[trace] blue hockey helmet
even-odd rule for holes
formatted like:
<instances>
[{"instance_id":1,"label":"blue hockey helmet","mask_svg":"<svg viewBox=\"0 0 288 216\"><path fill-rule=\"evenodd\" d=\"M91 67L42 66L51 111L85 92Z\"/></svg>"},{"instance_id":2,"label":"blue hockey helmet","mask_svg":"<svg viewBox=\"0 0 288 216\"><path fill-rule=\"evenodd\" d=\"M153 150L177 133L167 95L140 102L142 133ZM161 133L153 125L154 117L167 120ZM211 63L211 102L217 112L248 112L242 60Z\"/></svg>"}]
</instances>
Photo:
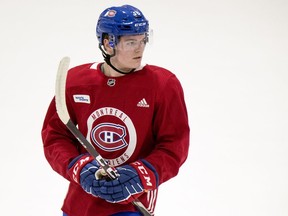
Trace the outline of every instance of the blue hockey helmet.
<instances>
[{"instance_id":1,"label":"blue hockey helmet","mask_svg":"<svg viewBox=\"0 0 288 216\"><path fill-rule=\"evenodd\" d=\"M124 5L117 7L115 6L108 8L101 13L97 23L96 30L96 34L99 41L99 45L102 46L103 44L103 35L108 35L109 37L111 47L113 47L117 44L119 36L130 35L148 34L149 28L149 23L140 10L130 5Z\"/></svg>"}]
</instances>

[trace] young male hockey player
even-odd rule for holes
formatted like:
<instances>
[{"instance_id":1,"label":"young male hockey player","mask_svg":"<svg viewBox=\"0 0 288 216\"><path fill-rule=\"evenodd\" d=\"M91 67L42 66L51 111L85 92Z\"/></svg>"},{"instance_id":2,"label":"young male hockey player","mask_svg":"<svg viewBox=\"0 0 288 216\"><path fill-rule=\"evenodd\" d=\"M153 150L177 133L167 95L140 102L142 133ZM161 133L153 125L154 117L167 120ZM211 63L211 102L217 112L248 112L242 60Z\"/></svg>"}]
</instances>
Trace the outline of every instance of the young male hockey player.
<instances>
[{"instance_id":1,"label":"young male hockey player","mask_svg":"<svg viewBox=\"0 0 288 216\"><path fill-rule=\"evenodd\" d=\"M189 145L189 129L187 112L182 88L180 83L174 74L166 69L151 65L141 65L144 50L149 38L149 23L140 10L130 5L124 5L119 7L110 7L102 12L97 23L96 32L99 42L99 46L104 58L104 62L83 64L69 70L66 85L66 102L71 120L77 125L79 129L105 160L118 171L119 177L114 180L96 177L101 169L99 165L87 152L61 121L57 115L54 97L49 107L42 127L42 135L45 156L53 169L70 182L68 191L62 207L63 214L69 216L137 216L142 215L131 202L138 199L149 211L153 216L157 198L158 187L163 183L176 176L181 166L187 158Z\"/></svg>"}]
</instances>

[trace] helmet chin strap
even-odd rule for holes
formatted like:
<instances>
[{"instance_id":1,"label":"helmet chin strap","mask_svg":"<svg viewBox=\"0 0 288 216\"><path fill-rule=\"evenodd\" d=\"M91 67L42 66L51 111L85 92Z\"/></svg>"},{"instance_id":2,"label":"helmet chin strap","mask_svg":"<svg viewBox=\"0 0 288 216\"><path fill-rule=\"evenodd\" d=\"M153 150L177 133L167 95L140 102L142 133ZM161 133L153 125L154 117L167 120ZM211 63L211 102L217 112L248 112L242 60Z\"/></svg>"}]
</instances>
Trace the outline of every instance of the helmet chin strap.
<instances>
[{"instance_id":1,"label":"helmet chin strap","mask_svg":"<svg viewBox=\"0 0 288 216\"><path fill-rule=\"evenodd\" d=\"M99 49L101 50L102 54L103 58L104 56L104 61L112 68L116 71L121 74L128 74L134 71L135 71L136 68L134 68L131 70L127 72L122 71L113 66L110 59L111 59L111 57L115 56L115 49L113 49L113 54L111 55L107 54L103 49L101 45L99 43Z\"/></svg>"}]
</instances>

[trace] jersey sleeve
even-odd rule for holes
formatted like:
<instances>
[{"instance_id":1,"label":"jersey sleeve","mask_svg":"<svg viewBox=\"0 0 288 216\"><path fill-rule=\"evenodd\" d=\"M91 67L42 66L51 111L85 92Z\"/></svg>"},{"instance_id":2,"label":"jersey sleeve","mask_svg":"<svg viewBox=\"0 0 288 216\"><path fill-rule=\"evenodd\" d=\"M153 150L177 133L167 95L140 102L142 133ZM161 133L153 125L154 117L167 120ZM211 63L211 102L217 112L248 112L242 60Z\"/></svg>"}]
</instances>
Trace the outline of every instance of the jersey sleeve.
<instances>
[{"instance_id":1,"label":"jersey sleeve","mask_svg":"<svg viewBox=\"0 0 288 216\"><path fill-rule=\"evenodd\" d=\"M189 127L187 110L184 98L184 93L181 84L175 75L171 75L167 80L160 82L159 91L156 102L156 108L154 116L153 132L156 138L156 146L151 154L145 159L151 163L156 169L159 175L159 185L177 175L181 166L185 161L187 159L189 147L189 135L190 131Z\"/></svg>"},{"instance_id":2,"label":"jersey sleeve","mask_svg":"<svg viewBox=\"0 0 288 216\"><path fill-rule=\"evenodd\" d=\"M67 174L67 169L68 165L71 160L79 155L79 148L74 144L78 142L62 122L58 116L56 110L55 99L54 97L50 104L45 117L41 133L42 137L43 144L45 157L52 168L54 170L65 178L69 180L71 179Z\"/></svg>"}]
</instances>

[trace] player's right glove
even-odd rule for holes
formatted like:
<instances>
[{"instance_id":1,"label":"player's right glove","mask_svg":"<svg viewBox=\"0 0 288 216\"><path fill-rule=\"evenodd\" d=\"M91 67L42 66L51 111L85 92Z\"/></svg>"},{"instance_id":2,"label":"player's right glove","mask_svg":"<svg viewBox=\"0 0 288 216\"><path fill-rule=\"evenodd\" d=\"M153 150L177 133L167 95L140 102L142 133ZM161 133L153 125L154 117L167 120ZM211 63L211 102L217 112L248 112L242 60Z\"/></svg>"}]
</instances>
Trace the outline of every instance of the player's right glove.
<instances>
[{"instance_id":1,"label":"player's right glove","mask_svg":"<svg viewBox=\"0 0 288 216\"><path fill-rule=\"evenodd\" d=\"M77 183L80 184L83 189L88 193L94 196L98 196L98 192L96 191L100 188L99 187L95 187L95 184L97 184L96 174L100 167L98 163L93 157L88 154L82 154L72 160L68 166L68 173L71 178Z\"/></svg>"},{"instance_id":2,"label":"player's right glove","mask_svg":"<svg viewBox=\"0 0 288 216\"><path fill-rule=\"evenodd\" d=\"M112 180L110 179L106 179L100 180L95 184L95 188L99 187L97 191L99 197L109 202L122 204L126 204L136 199L140 196L146 191L156 189L158 186L158 175L155 169L148 161L144 160L139 160L128 165L120 166L116 168L119 175L116 179Z\"/></svg>"}]
</instances>

